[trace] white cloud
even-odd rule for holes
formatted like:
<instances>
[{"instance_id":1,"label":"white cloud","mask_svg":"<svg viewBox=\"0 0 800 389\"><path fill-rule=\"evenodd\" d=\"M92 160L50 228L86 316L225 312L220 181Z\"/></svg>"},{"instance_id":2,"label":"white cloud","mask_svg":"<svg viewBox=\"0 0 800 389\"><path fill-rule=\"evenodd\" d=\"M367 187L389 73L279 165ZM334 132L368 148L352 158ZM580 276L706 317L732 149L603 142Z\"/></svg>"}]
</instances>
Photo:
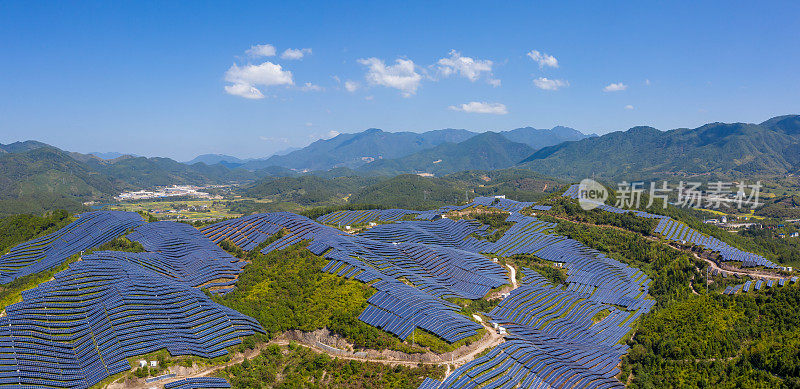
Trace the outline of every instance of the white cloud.
<instances>
[{"instance_id":1,"label":"white cloud","mask_svg":"<svg viewBox=\"0 0 800 389\"><path fill-rule=\"evenodd\" d=\"M344 86L347 91L352 92L356 91L359 87L359 84L356 82L351 80L347 80L346 82L345 80Z\"/></svg>"},{"instance_id":2,"label":"white cloud","mask_svg":"<svg viewBox=\"0 0 800 389\"><path fill-rule=\"evenodd\" d=\"M282 69L280 65L269 62L265 62L259 65L251 65L239 66L234 64L225 72L225 80L233 84L225 87L225 91L229 94L252 99L259 99L264 97L261 91L255 86L293 85L292 74L290 71Z\"/></svg>"},{"instance_id":3,"label":"white cloud","mask_svg":"<svg viewBox=\"0 0 800 389\"><path fill-rule=\"evenodd\" d=\"M305 125L307 127L312 127L313 125L313 123L311 122L306 122Z\"/></svg>"},{"instance_id":4,"label":"white cloud","mask_svg":"<svg viewBox=\"0 0 800 389\"><path fill-rule=\"evenodd\" d=\"M324 90L324 88L320 86L314 84L310 82L306 82L301 88L301 90L306 91L320 91Z\"/></svg>"},{"instance_id":5,"label":"white cloud","mask_svg":"<svg viewBox=\"0 0 800 389\"><path fill-rule=\"evenodd\" d=\"M363 65L369 67L365 78L372 84L394 88L400 90L405 98L415 94L421 82L422 76L415 71L415 66L413 61L406 59L397 59L395 65L387 66L384 61L377 58L372 57L365 59L359 59L358 62Z\"/></svg>"},{"instance_id":6,"label":"white cloud","mask_svg":"<svg viewBox=\"0 0 800 389\"><path fill-rule=\"evenodd\" d=\"M253 65L249 64L241 67L235 64L228 69L225 75L225 80L237 84L242 84L268 86L279 85L293 85L292 74L289 70L284 70L280 65L269 62L265 62L259 65Z\"/></svg>"},{"instance_id":7,"label":"white cloud","mask_svg":"<svg viewBox=\"0 0 800 389\"><path fill-rule=\"evenodd\" d=\"M259 90L251 85L243 84L234 84L232 85L228 85L224 87L226 93L233 95L238 96L249 99L263 99L264 97L263 93Z\"/></svg>"},{"instance_id":8,"label":"white cloud","mask_svg":"<svg viewBox=\"0 0 800 389\"><path fill-rule=\"evenodd\" d=\"M559 89L570 85L567 81L558 79L549 79L545 77L540 77L533 80L534 85L539 88L545 90L549 90L554 91Z\"/></svg>"},{"instance_id":9,"label":"white cloud","mask_svg":"<svg viewBox=\"0 0 800 389\"><path fill-rule=\"evenodd\" d=\"M648 79L647 78L644 82L644 83L646 86L650 86L651 85L651 81Z\"/></svg>"},{"instance_id":10,"label":"white cloud","mask_svg":"<svg viewBox=\"0 0 800 389\"><path fill-rule=\"evenodd\" d=\"M501 86L501 80L497 79L492 79L488 80L488 83L494 87L498 87Z\"/></svg>"},{"instance_id":11,"label":"white cloud","mask_svg":"<svg viewBox=\"0 0 800 389\"><path fill-rule=\"evenodd\" d=\"M366 95L364 99L368 101L372 101L374 98L374 96L370 95L367 96Z\"/></svg>"},{"instance_id":12,"label":"white cloud","mask_svg":"<svg viewBox=\"0 0 800 389\"><path fill-rule=\"evenodd\" d=\"M309 48L305 48L301 49L286 49L281 55L281 59L297 60L301 59L306 55L312 54L312 50Z\"/></svg>"},{"instance_id":13,"label":"white cloud","mask_svg":"<svg viewBox=\"0 0 800 389\"><path fill-rule=\"evenodd\" d=\"M627 110L633 110L634 108L634 106L629 104L630 105L626 105L624 108Z\"/></svg>"},{"instance_id":14,"label":"white cloud","mask_svg":"<svg viewBox=\"0 0 800 389\"><path fill-rule=\"evenodd\" d=\"M604 87L603 90L605 92L610 92L623 91L627 89L627 85L624 84L620 82L621 83L612 83Z\"/></svg>"},{"instance_id":15,"label":"white cloud","mask_svg":"<svg viewBox=\"0 0 800 389\"><path fill-rule=\"evenodd\" d=\"M543 53L536 50L532 50L526 55L539 64L540 69L543 69L545 66L555 68L559 67L557 59L554 56Z\"/></svg>"},{"instance_id":16,"label":"white cloud","mask_svg":"<svg viewBox=\"0 0 800 389\"><path fill-rule=\"evenodd\" d=\"M503 115L508 113L507 107L503 104L499 103L473 102L463 104L456 106L449 106L449 109L457 111L472 113L495 114L499 115Z\"/></svg>"},{"instance_id":17,"label":"white cloud","mask_svg":"<svg viewBox=\"0 0 800 389\"><path fill-rule=\"evenodd\" d=\"M252 57L270 57L275 55L276 51L275 47L270 44L264 44L262 45L253 45L250 49L246 50L246 54Z\"/></svg>"},{"instance_id":18,"label":"white cloud","mask_svg":"<svg viewBox=\"0 0 800 389\"><path fill-rule=\"evenodd\" d=\"M491 78L493 62L490 60L478 60L468 57L461 56L459 52L455 50L451 50L448 58L443 58L438 61L438 70L445 78L453 74L457 74L468 79L473 82L480 78L484 72L489 76L488 82L495 86L499 85L499 80L495 80Z\"/></svg>"}]
</instances>

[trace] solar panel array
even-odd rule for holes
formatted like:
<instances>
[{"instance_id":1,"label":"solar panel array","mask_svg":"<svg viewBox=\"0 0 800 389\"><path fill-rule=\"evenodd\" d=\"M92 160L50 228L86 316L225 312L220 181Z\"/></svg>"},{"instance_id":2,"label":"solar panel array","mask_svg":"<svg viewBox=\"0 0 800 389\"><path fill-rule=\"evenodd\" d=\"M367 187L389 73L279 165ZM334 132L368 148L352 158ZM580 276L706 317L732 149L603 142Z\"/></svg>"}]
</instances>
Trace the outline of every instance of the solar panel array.
<instances>
[{"instance_id":1,"label":"solar panel array","mask_svg":"<svg viewBox=\"0 0 800 389\"><path fill-rule=\"evenodd\" d=\"M551 285L546 279L530 269L523 269L523 285L516 289L488 314L492 320L505 328L510 335L506 342L490 351L487 355L472 361L456 370L443 383L429 379L419 388L463 388L484 387L489 388L542 387L623 387L621 383L613 377L620 371L616 368L628 347L618 343L631 328L633 321L652 307L652 300L640 300L641 304L634 304L633 310L621 310L613 306L588 298L588 294ZM609 314L597 323L592 320L601 310L608 310Z\"/></svg>"},{"instance_id":2,"label":"solar panel array","mask_svg":"<svg viewBox=\"0 0 800 389\"><path fill-rule=\"evenodd\" d=\"M761 280L756 280L754 284L752 281L746 281L744 284L727 286L723 292L723 294L728 295L732 295L737 293L740 291L745 292L749 292L752 285L752 290L760 290L763 288L773 288L773 286L782 287L788 282L791 284L797 282L797 277L793 277L789 278L783 278L777 280L777 286L774 279L769 279L765 281Z\"/></svg>"},{"instance_id":3,"label":"solar panel array","mask_svg":"<svg viewBox=\"0 0 800 389\"><path fill-rule=\"evenodd\" d=\"M270 237L262 231L277 231L285 229L288 233L262 249L263 254L284 248L304 240L310 240L309 250L330 260L322 271L372 284L378 290L368 301L369 305L359 317L363 321L392 333L404 339L416 328L422 328L452 342L474 335L482 327L456 312L460 309L443 298L454 297L474 299L482 297L490 290L507 283L505 270L482 255L452 247L433 244L380 241L366 236L352 235L295 214L278 212L257 215L221 222L202 229L203 233L216 242L228 239L248 247L255 247ZM457 225L461 228L481 230L475 223L440 220L432 223L442 227L432 232L424 229L417 231L429 239L436 239L435 233L464 233L457 228L451 231L444 225ZM398 226L409 225L422 222L401 222ZM438 243L446 243L439 235ZM405 280L414 286L409 285L399 280Z\"/></svg>"},{"instance_id":4,"label":"solar panel array","mask_svg":"<svg viewBox=\"0 0 800 389\"><path fill-rule=\"evenodd\" d=\"M744 251L736 248L716 238L702 234L687 226L672 219L662 219L654 230L663 235L668 239L676 241L691 243L719 253L724 261L732 261L739 262L745 267L750 267L763 266L769 268L781 268L778 265L766 259L762 256Z\"/></svg>"},{"instance_id":5,"label":"solar panel array","mask_svg":"<svg viewBox=\"0 0 800 389\"><path fill-rule=\"evenodd\" d=\"M638 317L652 309L655 301L646 296L651 280L643 273L569 238L553 234L552 229L555 225L515 212L528 206L515 206L509 201L491 201L487 206L510 211L507 221L515 224L494 244L468 237L460 244L462 248L508 256L516 254L532 254L543 259L562 264L567 272L567 285L555 287L531 269L523 269L523 283L488 314L508 331L507 341L494 349L490 353L459 368L443 382L427 379L419 388L436 388L593 387L623 387L614 377L621 357L628 347L617 343L629 330ZM609 315L595 324L592 319L601 310L609 310Z\"/></svg>"},{"instance_id":6,"label":"solar panel array","mask_svg":"<svg viewBox=\"0 0 800 389\"><path fill-rule=\"evenodd\" d=\"M379 291L369 299L369 305L359 317L364 322L386 330L404 339L416 328L423 328L452 343L476 333L481 326L457 313L458 307L442 299L449 297L480 298L493 288L507 283L505 269L477 253L495 253L500 255L531 254L563 264L567 272L567 286L555 287L529 269L524 270L523 284L490 313L491 318L508 328L509 340L483 357L457 370L443 383L428 379L422 387L494 387L575 385L580 386L615 387L622 385L614 378L619 360L627 346L617 344L637 318L652 308L654 300L646 298L649 280L643 273L572 240L552 233L553 224L520 214L519 210L536 205L504 199L478 198L470 204L416 213L417 220L378 225L355 236L290 213L262 214L223 222L205 228L201 231L215 242L230 239L242 247L255 247L277 231L285 229L288 233L265 247L265 253L305 240L309 241L309 250L330 260L322 271L372 284ZM510 212L507 221L515 224L495 243L482 239L493 232L475 221L440 219L433 217L454 209L460 210L478 205ZM320 217L319 222L344 225L376 221L399 220L413 211L390 210L385 214L380 211L342 211ZM591 319L602 309L611 313L597 324Z\"/></svg>"},{"instance_id":7,"label":"solar panel array","mask_svg":"<svg viewBox=\"0 0 800 389\"><path fill-rule=\"evenodd\" d=\"M597 208L608 212L617 213L623 213L630 212L639 217L655 219L660 219L654 231L662 235L669 240L694 244L715 252L718 252L724 261L732 261L739 262L745 267L750 267L763 266L769 268L781 268L778 265L766 259L762 256L744 251L734 247L714 237L703 234L686 225L666 216L654 214L637 210L630 210L622 209L601 203ZM578 199L578 185L574 184L567 189L563 196L575 199Z\"/></svg>"},{"instance_id":8,"label":"solar panel array","mask_svg":"<svg viewBox=\"0 0 800 389\"><path fill-rule=\"evenodd\" d=\"M61 264L71 256L85 250L108 242L119 236L129 229L144 223L142 217L136 213L116 211L98 211L80 214L78 219L59 230L55 232L19 245L13 248L6 254L0 257L0 284L8 283L20 277L50 269Z\"/></svg>"},{"instance_id":9,"label":"solar panel array","mask_svg":"<svg viewBox=\"0 0 800 389\"><path fill-rule=\"evenodd\" d=\"M386 210L346 210L330 213L317 218L317 221L324 224L335 224L340 226L347 225L365 224L371 222L392 222L397 221L407 215L416 215L421 212L401 209L388 209Z\"/></svg>"},{"instance_id":10,"label":"solar panel array","mask_svg":"<svg viewBox=\"0 0 800 389\"><path fill-rule=\"evenodd\" d=\"M346 210L333 212L319 217L316 220L321 223L325 224L341 226L363 224L371 222L395 222L408 215L416 215L416 218L422 220L431 220L440 215L453 211L457 211L478 206L486 206L509 212L518 212L527 207L531 207L536 210L549 210L551 206L537 205L532 202L519 202L499 197L475 197L471 203L459 206L445 206L437 209L422 211L417 211L401 209L373 210Z\"/></svg>"},{"instance_id":11,"label":"solar panel array","mask_svg":"<svg viewBox=\"0 0 800 389\"><path fill-rule=\"evenodd\" d=\"M509 212L518 212L527 207L534 205L534 202L520 202L498 197L476 197L473 201L471 205L474 206L480 205L494 208Z\"/></svg>"},{"instance_id":12,"label":"solar panel array","mask_svg":"<svg viewBox=\"0 0 800 389\"><path fill-rule=\"evenodd\" d=\"M164 389L195 389L218 388L231 388L230 384L223 378L213 377L197 377L195 378L188 378L168 383L164 385Z\"/></svg>"},{"instance_id":13,"label":"solar panel array","mask_svg":"<svg viewBox=\"0 0 800 389\"><path fill-rule=\"evenodd\" d=\"M147 268L133 260L120 260L119 255L101 251L72 264L65 270L56 274L54 279L22 293L23 301L6 307L7 316L0 318L0 386L74 388L86 388L111 375L130 370L129 358L166 348L172 355L194 355L210 359L227 354L226 348L239 343L241 338L262 330L256 321L233 310L213 302L201 291L188 283ZM146 254L125 254L142 258Z\"/></svg>"},{"instance_id":14,"label":"solar panel array","mask_svg":"<svg viewBox=\"0 0 800 389\"><path fill-rule=\"evenodd\" d=\"M375 240L387 242L412 242L451 247L463 247L465 239L473 234L485 237L490 233L485 225L473 220L463 220L439 219L434 221L414 220L376 226L363 232L358 235Z\"/></svg>"},{"instance_id":15,"label":"solar panel array","mask_svg":"<svg viewBox=\"0 0 800 389\"><path fill-rule=\"evenodd\" d=\"M574 388L588 387L597 388L624 388L624 385L609 374L616 369L605 359L607 350L587 345L560 345L551 339L537 336L525 337L512 336L505 342L494 348L487 354L464 365L452 373L442 382L427 378L419 388L423 389L450 388L535 388L549 389L553 387Z\"/></svg>"},{"instance_id":16,"label":"solar panel array","mask_svg":"<svg viewBox=\"0 0 800 389\"><path fill-rule=\"evenodd\" d=\"M372 221L397 221L410 214L418 219L378 226L355 236L298 215L284 212L248 216L218 223L198 231L188 225L161 221L138 226L128 237L143 244L147 253L95 252L56 275L55 279L24 293L22 302L7 307L8 315L0 319L0 385L87 387L110 375L130 369L127 358L165 348L174 355L189 354L210 357L225 355L225 347L238 343L240 338L261 330L256 321L210 301L197 287L216 287L221 294L231 290L244 264L215 245L228 238L244 250L252 250L283 229L287 234L262 248L263 254L309 240L309 250L330 260L323 271L371 284L377 290L358 319L404 338L420 327L452 343L475 334L482 326L459 313L460 308L444 299L454 297L477 299L508 282L505 268L478 253L531 254L562 264L567 270L567 287L554 286L529 269L523 269L523 284L488 314L492 319L509 329L509 340L486 355L455 371L444 383L426 379L423 387L578 386L615 387L621 384L613 378L625 346L617 344L636 318L650 309L654 301L646 298L649 279L638 271L570 239L550 233L554 225L518 213L536 204L481 196L469 204L421 212L402 210L346 211L321 216L319 220L329 224L357 224ZM438 219L436 215L480 205L510 212L507 221L515 224L495 243L482 239L493 232L475 221ZM172 382L170 387L195 387L228 383L213 380ZM604 308L611 313L597 324L591 319ZM82 234L96 239L104 223ZM142 223L141 219L110 238Z\"/></svg>"},{"instance_id":17,"label":"solar panel array","mask_svg":"<svg viewBox=\"0 0 800 389\"><path fill-rule=\"evenodd\" d=\"M127 237L131 240L139 242L147 251L152 252L146 255L129 255L121 252L117 256L130 261L134 261L147 268L168 276L180 279L195 287L201 285L205 287L226 286L231 286L246 263L231 255L222 249L196 229L186 224L164 221L145 224L137 228Z\"/></svg>"}]
</instances>

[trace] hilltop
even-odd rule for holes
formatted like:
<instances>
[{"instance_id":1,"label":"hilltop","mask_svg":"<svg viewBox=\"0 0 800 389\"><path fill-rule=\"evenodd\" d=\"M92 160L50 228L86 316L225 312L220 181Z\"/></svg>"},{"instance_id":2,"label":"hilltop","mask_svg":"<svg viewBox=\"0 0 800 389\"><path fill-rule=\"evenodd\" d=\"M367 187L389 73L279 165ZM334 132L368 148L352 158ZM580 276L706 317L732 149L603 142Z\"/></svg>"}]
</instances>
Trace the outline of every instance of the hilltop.
<instances>
[{"instance_id":1,"label":"hilltop","mask_svg":"<svg viewBox=\"0 0 800 389\"><path fill-rule=\"evenodd\" d=\"M356 168L367 165L375 161L398 159L449 144L457 144L485 134L461 129L445 129L429 131L421 133L405 132L389 132L373 128L357 133L342 133L330 139L318 140L307 146L287 153L266 158L242 161L228 156L204 155L190 161L210 163L231 162L250 170L263 168L269 166L279 166L300 171L318 171L341 167ZM586 135L572 128L558 126L551 129L538 129L527 127L497 133L511 142L526 144L534 150L568 141L583 139L595 135ZM478 165L472 169L482 169Z\"/></svg>"},{"instance_id":2,"label":"hilltop","mask_svg":"<svg viewBox=\"0 0 800 389\"><path fill-rule=\"evenodd\" d=\"M426 173L439 176L466 170L494 170L507 168L513 166L527 155L531 154L535 149L525 144L511 141L501 134L490 132L486 132L459 143L445 143L430 149L421 151L402 158L375 161L364 166L359 170L365 173L388 175L404 173Z\"/></svg>"},{"instance_id":3,"label":"hilltop","mask_svg":"<svg viewBox=\"0 0 800 389\"><path fill-rule=\"evenodd\" d=\"M524 159L519 166L557 177L565 177L575 179L587 177L642 179L653 177L687 176L712 174L730 177L742 177L756 175L779 175L796 174L800 169L800 115L788 115L773 118L759 124L741 123L711 123L692 129L680 129L661 131L651 127L634 127L628 130L543 148Z\"/></svg>"}]
</instances>

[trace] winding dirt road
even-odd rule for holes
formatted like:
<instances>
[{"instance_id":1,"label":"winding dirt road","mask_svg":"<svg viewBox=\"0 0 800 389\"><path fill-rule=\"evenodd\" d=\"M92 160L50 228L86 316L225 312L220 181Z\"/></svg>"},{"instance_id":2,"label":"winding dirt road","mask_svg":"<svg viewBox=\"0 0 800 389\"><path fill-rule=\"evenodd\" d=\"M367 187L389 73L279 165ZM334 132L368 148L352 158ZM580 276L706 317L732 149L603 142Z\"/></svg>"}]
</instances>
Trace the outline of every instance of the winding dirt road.
<instances>
[{"instance_id":1,"label":"winding dirt road","mask_svg":"<svg viewBox=\"0 0 800 389\"><path fill-rule=\"evenodd\" d=\"M258 355L269 345L285 346L294 343L308 348L318 353L322 353L340 359L413 367L420 364L427 365L446 365L445 378L451 374L454 369L473 360L475 356L486 350L494 347L504 342L505 338L497 333L493 328L481 322L485 330L485 334L480 340L469 345L463 346L451 352L437 355L439 360L429 361L417 361L409 359L389 358L391 357L379 358L362 357L351 353L342 354L333 353L307 341L283 339L279 338L259 345L254 349L232 355L230 361L223 364L213 366L186 368L177 368L171 372L176 374L176 377L148 384L143 382L123 382L117 381L109 383L105 388L110 389L125 389L158 387L166 383L188 378L208 376L226 367L243 362L244 358L252 359ZM510 274L510 279L512 286L512 290L517 289L519 285L516 280L516 269L507 263Z\"/></svg>"}]
</instances>

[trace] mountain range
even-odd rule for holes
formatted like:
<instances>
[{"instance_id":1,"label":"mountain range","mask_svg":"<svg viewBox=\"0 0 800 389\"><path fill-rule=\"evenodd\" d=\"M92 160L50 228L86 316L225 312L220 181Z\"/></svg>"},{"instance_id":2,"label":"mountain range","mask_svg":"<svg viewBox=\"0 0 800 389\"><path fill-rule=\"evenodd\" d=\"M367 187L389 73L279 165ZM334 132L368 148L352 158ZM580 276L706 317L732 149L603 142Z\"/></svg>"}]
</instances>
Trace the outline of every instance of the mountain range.
<instances>
[{"instance_id":1,"label":"mountain range","mask_svg":"<svg viewBox=\"0 0 800 389\"><path fill-rule=\"evenodd\" d=\"M404 157L393 159L382 159L364 165L356 170L365 174L392 175L407 173L427 174L439 176L466 170L495 170L511 167L534 152L534 148L524 143L512 142L499 133L487 132L475 136L459 143L444 143L432 148L420 151Z\"/></svg>"},{"instance_id":2,"label":"mountain range","mask_svg":"<svg viewBox=\"0 0 800 389\"><path fill-rule=\"evenodd\" d=\"M692 129L683 128L667 131L660 131L651 127L634 127L628 130L542 148L523 160L518 166L552 176L578 179L586 177L642 179L648 177L677 177L703 175L713 175L729 177L740 177L758 175L778 175L797 174L800 169L800 115L787 115L773 118L759 124L741 123L711 123Z\"/></svg>"},{"instance_id":3,"label":"mountain range","mask_svg":"<svg viewBox=\"0 0 800 389\"><path fill-rule=\"evenodd\" d=\"M73 210L81 208L81 203L90 200L106 201L121 191L179 184L213 184L238 181L251 181L269 174L268 172L253 172L243 169L232 169L219 165L210 166L203 164L186 165L167 158L152 158L124 156L108 161L92 155L64 151L40 142L26 141L0 146L0 214L19 213L39 213L44 210L59 208Z\"/></svg>"},{"instance_id":4,"label":"mountain range","mask_svg":"<svg viewBox=\"0 0 800 389\"><path fill-rule=\"evenodd\" d=\"M637 127L600 136L586 135L565 127L542 130L523 128L510 131L477 133L464 130L444 129L419 134L408 132L393 133L374 129L355 134L342 134L331 139L317 141L302 149L264 159L244 161L217 155L204 157L194 164L181 163L168 158L150 158L122 155L112 159L62 150L37 141L17 142L0 146L0 213L38 212L55 207L73 209L86 200L106 200L120 191L178 184L211 184L252 182L265 177L293 177L309 172L326 179L355 176L392 176L405 173L439 176L474 170L487 171L510 168L531 170L547 177L575 180L587 177L636 180L694 176L735 178L770 176L785 179L800 175L800 115L787 115L773 118L758 124L744 123L711 123L692 129L685 128L663 131L650 127Z\"/></svg>"},{"instance_id":5,"label":"mountain range","mask_svg":"<svg viewBox=\"0 0 800 389\"><path fill-rule=\"evenodd\" d=\"M388 132L375 128L352 134L340 134L333 138L316 141L306 147L285 153L279 153L266 158L252 159L240 159L233 156L218 154L203 154L185 163L221 164L231 167L242 167L249 170L256 170L271 166L279 166L298 171L316 171L327 170L339 167L358 168L375 161L398 159L448 144L458 144L481 134L461 129L440 129L421 133L405 132ZM507 140L528 145L534 150L568 141L578 140L596 135L586 135L576 130L566 127L558 126L551 129L536 129L529 127L520 128L508 131L498 132Z\"/></svg>"}]
</instances>

